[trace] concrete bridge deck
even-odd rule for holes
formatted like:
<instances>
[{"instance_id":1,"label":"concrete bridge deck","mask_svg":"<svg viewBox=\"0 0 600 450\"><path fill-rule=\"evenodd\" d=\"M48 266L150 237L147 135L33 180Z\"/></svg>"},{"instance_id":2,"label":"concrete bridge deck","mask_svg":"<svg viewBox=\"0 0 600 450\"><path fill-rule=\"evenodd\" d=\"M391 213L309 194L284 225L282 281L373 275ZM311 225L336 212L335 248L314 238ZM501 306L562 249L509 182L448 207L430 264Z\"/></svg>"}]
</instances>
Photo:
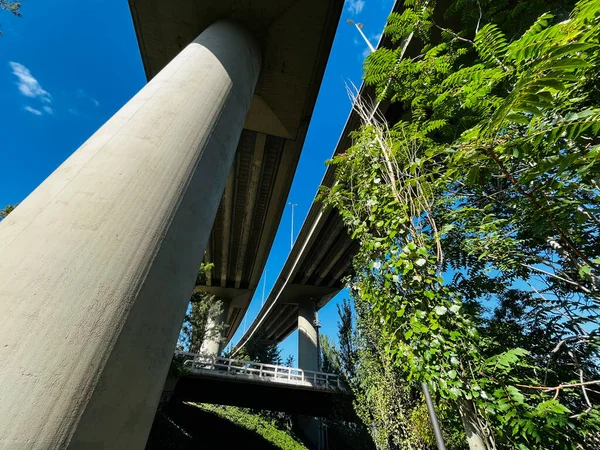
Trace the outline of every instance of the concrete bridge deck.
<instances>
[{"instance_id":1,"label":"concrete bridge deck","mask_svg":"<svg viewBox=\"0 0 600 450\"><path fill-rule=\"evenodd\" d=\"M173 394L177 401L223 404L227 405L279 411L316 417L336 417L347 420L356 420L351 406L352 396L341 380L337 375L311 371L305 371L301 369L211 356L180 352L175 355L186 360L184 373L177 382Z\"/></svg>"}]
</instances>

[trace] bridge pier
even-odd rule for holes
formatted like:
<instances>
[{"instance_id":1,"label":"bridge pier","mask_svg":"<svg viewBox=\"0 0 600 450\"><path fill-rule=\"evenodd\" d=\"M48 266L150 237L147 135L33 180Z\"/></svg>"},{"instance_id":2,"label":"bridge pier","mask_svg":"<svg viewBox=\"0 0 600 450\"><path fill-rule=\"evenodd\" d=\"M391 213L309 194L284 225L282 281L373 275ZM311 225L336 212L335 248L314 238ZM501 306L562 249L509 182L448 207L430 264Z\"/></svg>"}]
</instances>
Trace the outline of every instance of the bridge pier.
<instances>
[{"instance_id":1,"label":"bridge pier","mask_svg":"<svg viewBox=\"0 0 600 450\"><path fill-rule=\"evenodd\" d=\"M309 298L301 300L298 305L298 367L304 370L319 371L318 363L319 359L318 350L318 333L315 326L316 322L316 304L314 300Z\"/></svg>"},{"instance_id":2,"label":"bridge pier","mask_svg":"<svg viewBox=\"0 0 600 450\"><path fill-rule=\"evenodd\" d=\"M319 350L317 322L317 309L315 299L307 298L300 301L298 305L298 366L300 369L318 372L320 371L319 362ZM319 450L322 448L321 429L321 424L320 420L313 417L300 415L297 418L297 423L305 437L312 444L312 448Z\"/></svg>"},{"instance_id":3,"label":"bridge pier","mask_svg":"<svg viewBox=\"0 0 600 450\"><path fill-rule=\"evenodd\" d=\"M185 312L236 149L261 66L260 50L254 38L236 25L222 21L208 27L27 198L0 226L0 427L0 447L23 450L99 448L142 449L146 441Z\"/></svg>"},{"instance_id":4,"label":"bridge pier","mask_svg":"<svg viewBox=\"0 0 600 450\"><path fill-rule=\"evenodd\" d=\"M205 338L202 344L200 351L201 354L218 356L224 348L224 344L223 339L227 329L222 329L219 335L215 335ZM227 320L231 299L220 299L222 303L222 313L214 320L209 320L207 327L208 330L212 330L216 327L227 323ZM211 331L210 332L212 334L216 334Z\"/></svg>"}]
</instances>

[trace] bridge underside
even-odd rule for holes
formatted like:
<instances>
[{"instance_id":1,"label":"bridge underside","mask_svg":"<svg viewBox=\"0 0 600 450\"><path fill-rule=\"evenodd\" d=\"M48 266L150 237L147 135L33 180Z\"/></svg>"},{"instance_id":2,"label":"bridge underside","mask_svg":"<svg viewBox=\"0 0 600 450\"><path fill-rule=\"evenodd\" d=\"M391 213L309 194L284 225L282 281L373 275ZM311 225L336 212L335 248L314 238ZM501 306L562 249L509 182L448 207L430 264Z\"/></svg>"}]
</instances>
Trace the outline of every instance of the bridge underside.
<instances>
[{"instance_id":1,"label":"bridge underside","mask_svg":"<svg viewBox=\"0 0 600 450\"><path fill-rule=\"evenodd\" d=\"M352 397L346 392L307 388L284 384L266 383L259 381L227 378L205 374L200 375L188 375L179 379L174 391L174 400L178 402L189 402L218 404L286 412L292 414L298 414L316 417L333 417L347 421L356 421L352 406Z\"/></svg>"},{"instance_id":2,"label":"bridge underside","mask_svg":"<svg viewBox=\"0 0 600 450\"><path fill-rule=\"evenodd\" d=\"M343 5L343 0L249 0L223 0L215 2L204 2L197 0L179 0L172 2L153 0L129 0L146 75L150 80L176 55L203 30L213 22L225 18L241 23L257 38L263 51L263 65L214 224L206 252L206 261L215 264L205 283L197 288L213 294L228 304L226 343L231 339L240 324L259 281L282 214L304 141Z\"/></svg>"}]
</instances>

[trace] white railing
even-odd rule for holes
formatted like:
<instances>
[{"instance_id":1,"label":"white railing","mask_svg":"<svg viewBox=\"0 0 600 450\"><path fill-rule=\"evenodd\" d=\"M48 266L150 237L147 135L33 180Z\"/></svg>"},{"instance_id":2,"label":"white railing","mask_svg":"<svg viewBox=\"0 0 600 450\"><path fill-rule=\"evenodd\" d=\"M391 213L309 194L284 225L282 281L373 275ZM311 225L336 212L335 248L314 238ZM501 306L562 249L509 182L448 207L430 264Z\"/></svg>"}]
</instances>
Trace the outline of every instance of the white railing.
<instances>
[{"instance_id":1,"label":"white railing","mask_svg":"<svg viewBox=\"0 0 600 450\"><path fill-rule=\"evenodd\" d=\"M239 360L208 355L177 351L174 355L184 357L184 367L192 373L209 373L248 378L258 378L266 382L275 382L313 387L326 389L345 390L344 384L339 376L335 374L304 370L296 368Z\"/></svg>"}]
</instances>

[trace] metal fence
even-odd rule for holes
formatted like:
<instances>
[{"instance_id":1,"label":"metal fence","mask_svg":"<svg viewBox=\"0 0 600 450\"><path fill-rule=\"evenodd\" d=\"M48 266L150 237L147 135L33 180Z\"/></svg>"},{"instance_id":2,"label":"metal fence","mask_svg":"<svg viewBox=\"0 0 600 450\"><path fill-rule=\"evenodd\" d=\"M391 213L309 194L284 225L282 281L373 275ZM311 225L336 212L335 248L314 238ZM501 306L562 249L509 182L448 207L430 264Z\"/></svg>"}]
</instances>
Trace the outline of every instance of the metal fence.
<instances>
[{"instance_id":1,"label":"metal fence","mask_svg":"<svg viewBox=\"0 0 600 450\"><path fill-rule=\"evenodd\" d=\"M304 370L290 367L219 357L211 355L199 354L177 351L175 355L184 358L184 368L192 373L209 373L251 378L257 377L266 382L275 382L296 385L309 386L315 388L338 390L346 390L343 382L339 376L335 374Z\"/></svg>"}]
</instances>

